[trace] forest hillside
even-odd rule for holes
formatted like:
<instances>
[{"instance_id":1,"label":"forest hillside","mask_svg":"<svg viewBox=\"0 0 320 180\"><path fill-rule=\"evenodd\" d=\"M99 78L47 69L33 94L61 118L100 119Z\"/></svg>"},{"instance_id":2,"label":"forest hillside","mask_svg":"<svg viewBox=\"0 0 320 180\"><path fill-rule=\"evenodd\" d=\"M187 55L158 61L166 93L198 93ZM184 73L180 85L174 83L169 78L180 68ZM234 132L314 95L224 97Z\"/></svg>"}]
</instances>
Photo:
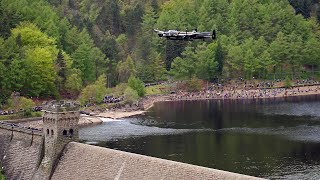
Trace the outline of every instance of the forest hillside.
<instances>
[{"instance_id":1,"label":"forest hillside","mask_svg":"<svg viewBox=\"0 0 320 180\"><path fill-rule=\"evenodd\" d=\"M319 0L175 0L0 0L0 100L5 103L13 92L19 92L21 96L43 98L76 97L81 93L84 102L92 97L85 94L92 93L99 99L109 93L120 89L129 96L143 96L144 92L139 90L142 84L168 80L184 80L194 78L210 81L220 78L273 79L271 78L319 78L320 52L320 9ZM165 30L172 29L182 30L217 31L217 40L195 41L169 41L160 38L153 32L154 28ZM120 88L127 82L130 88ZM108 90L116 85L119 89Z\"/></svg>"}]
</instances>

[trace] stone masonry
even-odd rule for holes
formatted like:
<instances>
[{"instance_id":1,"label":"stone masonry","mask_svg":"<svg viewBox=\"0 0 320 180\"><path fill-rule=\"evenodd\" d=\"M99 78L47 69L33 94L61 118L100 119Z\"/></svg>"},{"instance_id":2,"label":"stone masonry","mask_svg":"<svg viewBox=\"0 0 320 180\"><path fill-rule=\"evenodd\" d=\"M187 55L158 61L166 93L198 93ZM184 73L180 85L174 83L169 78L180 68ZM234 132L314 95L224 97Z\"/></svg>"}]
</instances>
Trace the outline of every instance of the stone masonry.
<instances>
[{"instance_id":1,"label":"stone masonry","mask_svg":"<svg viewBox=\"0 0 320 180\"><path fill-rule=\"evenodd\" d=\"M26 130L15 128L5 128L4 126L0 126L0 161L4 171L8 180L15 179L27 180L31 179L37 168L40 162L41 158L41 153L43 142L42 136L37 134L38 133L32 134L32 130L29 135Z\"/></svg>"},{"instance_id":2,"label":"stone masonry","mask_svg":"<svg viewBox=\"0 0 320 180\"><path fill-rule=\"evenodd\" d=\"M177 162L151 157L105 148L72 142L67 145L56 169L52 177L52 180L70 179L95 180L140 180L156 180L160 179L193 180L230 180L234 179L241 180L246 179L250 180L259 179L254 177L228 172Z\"/></svg>"},{"instance_id":3,"label":"stone masonry","mask_svg":"<svg viewBox=\"0 0 320 180\"><path fill-rule=\"evenodd\" d=\"M40 165L36 173L33 178L37 180L42 180L50 179L55 167L62 152L64 148L69 142L78 141L78 123L80 114L79 113L79 105L71 102L62 101L58 102L56 101L52 101L44 106L43 122L44 148L44 156Z\"/></svg>"}]
</instances>

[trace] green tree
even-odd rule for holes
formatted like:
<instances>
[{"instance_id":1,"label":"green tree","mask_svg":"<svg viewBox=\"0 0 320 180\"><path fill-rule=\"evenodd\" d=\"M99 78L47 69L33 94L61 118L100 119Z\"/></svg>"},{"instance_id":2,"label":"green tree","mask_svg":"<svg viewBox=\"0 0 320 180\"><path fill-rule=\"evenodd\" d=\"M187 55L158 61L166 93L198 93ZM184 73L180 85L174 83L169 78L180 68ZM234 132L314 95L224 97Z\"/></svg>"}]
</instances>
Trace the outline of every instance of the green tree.
<instances>
[{"instance_id":1,"label":"green tree","mask_svg":"<svg viewBox=\"0 0 320 180\"><path fill-rule=\"evenodd\" d=\"M103 75L99 76L98 80L93 84L86 86L82 91L79 97L79 100L81 104L92 103L100 103L104 100L103 99L107 92L106 83L106 77L103 73Z\"/></svg>"},{"instance_id":2,"label":"green tree","mask_svg":"<svg viewBox=\"0 0 320 180\"><path fill-rule=\"evenodd\" d=\"M10 63L9 61L10 70L8 73L11 84L7 87L13 91L19 91L26 95L32 96L36 96L57 95L57 90L55 84L55 82L57 75L54 68L54 61L57 56L58 50L56 49L55 40L54 38L48 36L40 31L34 24L30 23L22 23L18 26L12 30L11 36L7 39L8 45L14 42L18 43L20 47L21 55L14 57ZM12 50L8 50L12 52L13 54Z\"/></svg>"},{"instance_id":3,"label":"green tree","mask_svg":"<svg viewBox=\"0 0 320 180\"><path fill-rule=\"evenodd\" d=\"M0 101L2 101L6 99L10 93L10 90L8 88L8 83L7 78L5 78L7 75L7 69L1 61L0 62L0 90L1 92L0 97Z\"/></svg>"},{"instance_id":4,"label":"green tree","mask_svg":"<svg viewBox=\"0 0 320 180\"><path fill-rule=\"evenodd\" d=\"M55 81L57 77L54 67L54 58L56 55L51 52L50 48L41 48L39 47L34 49L26 51L25 70L27 76L26 76L23 88L26 91L28 91L28 95L33 96L38 96L57 95L57 90L55 85Z\"/></svg>"},{"instance_id":5,"label":"green tree","mask_svg":"<svg viewBox=\"0 0 320 180\"><path fill-rule=\"evenodd\" d=\"M65 40L64 47L65 51L69 54L73 54L80 45L80 40L79 33L80 33L76 27L72 27L71 29L67 30L67 33L66 31L64 42Z\"/></svg>"},{"instance_id":6,"label":"green tree","mask_svg":"<svg viewBox=\"0 0 320 180\"><path fill-rule=\"evenodd\" d=\"M90 23L94 23L99 15L102 8L99 4L95 3L93 3L89 0L82 0L80 3L80 9L81 15L82 15L84 20L90 22Z\"/></svg>"},{"instance_id":7,"label":"green tree","mask_svg":"<svg viewBox=\"0 0 320 180\"><path fill-rule=\"evenodd\" d=\"M217 43L216 54L215 52L216 57L215 58L217 62L217 71L218 75L222 75L223 68L224 64L225 56L225 52L224 52L221 44L219 40Z\"/></svg>"},{"instance_id":8,"label":"green tree","mask_svg":"<svg viewBox=\"0 0 320 180\"><path fill-rule=\"evenodd\" d=\"M21 60L14 59L9 66L6 76L4 77L6 82L8 82L4 85L4 89L7 89L11 91L23 92L23 88L25 83L25 79L27 78L26 71L25 62Z\"/></svg>"},{"instance_id":9,"label":"green tree","mask_svg":"<svg viewBox=\"0 0 320 180\"><path fill-rule=\"evenodd\" d=\"M108 58L105 58L105 56L98 47L93 47L91 51L91 57L94 61L95 67L95 79L98 79L99 76L107 73L109 60Z\"/></svg>"},{"instance_id":10,"label":"green tree","mask_svg":"<svg viewBox=\"0 0 320 180\"><path fill-rule=\"evenodd\" d=\"M134 37L136 33L139 29L139 26L136 26L141 23L141 19L144 13L144 10L141 2L137 2L129 6L127 6L123 11L121 14L123 18L123 24L126 30L128 37Z\"/></svg>"},{"instance_id":11,"label":"green tree","mask_svg":"<svg viewBox=\"0 0 320 180\"><path fill-rule=\"evenodd\" d=\"M261 55L260 57L259 55L259 59L261 70L259 76L260 77L266 78L266 76L268 72L268 70L273 69L275 67L274 62L271 58L270 54L267 49L266 51L265 49Z\"/></svg>"},{"instance_id":12,"label":"green tree","mask_svg":"<svg viewBox=\"0 0 320 180\"><path fill-rule=\"evenodd\" d=\"M161 57L161 54L157 53L156 52L155 56L151 56L152 60L151 68L151 72L153 72L153 79L156 81L165 80L166 78L165 76L167 71L166 71L164 62L163 61Z\"/></svg>"},{"instance_id":13,"label":"green tree","mask_svg":"<svg viewBox=\"0 0 320 180\"><path fill-rule=\"evenodd\" d=\"M155 51L156 47L156 36L154 36L153 28L154 28L156 21L155 17L156 15L154 11L151 7L149 7L145 10L145 14L142 18L141 28L141 32L138 36L137 41L137 47L135 60L138 74L137 75L139 78L146 82L151 82L155 80L155 76L156 72L154 72L155 60L159 60L160 59L155 59L157 55L157 52ZM158 75L161 76L162 74Z\"/></svg>"},{"instance_id":14,"label":"green tree","mask_svg":"<svg viewBox=\"0 0 320 180\"><path fill-rule=\"evenodd\" d=\"M285 83L284 87L285 85L285 88L290 88L292 85L290 78L287 76L286 76L284 84Z\"/></svg>"},{"instance_id":15,"label":"green tree","mask_svg":"<svg viewBox=\"0 0 320 180\"><path fill-rule=\"evenodd\" d=\"M308 64L312 66L312 74L314 71L315 66L319 66L320 64L320 53L319 55L320 49L320 44L319 39L318 39L315 37L310 37L306 43L305 42L305 47L303 48L303 52L304 56L302 57L304 57L301 63L302 64Z\"/></svg>"},{"instance_id":16,"label":"green tree","mask_svg":"<svg viewBox=\"0 0 320 180\"><path fill-rule=\"evenodd\" d=\"M143 97L144 96L146 92L144 84L140 79L136 78L133 76L131 76L128 80L128 86L132 88L133 90L137 91L138 95L141 97Z\"/></svg>"},{"instance_id":17,"label":"green tree","mask_svg":"<svg viewBox=\"0 0 320 180\"><path fill-rule=\"evenodd\" d=\"M271 58L275 61L274 65L276 71L276 67L280 67L281 73L283 72L283 66L286 61L287 61L289 54L289 49L290 49L289 45L285 36L282 32L280 32L277 34L277 38L270 44L270 49L269 47Z\"/></svg>"},{"instance_id":18,"label":"green tree","mask_svg":"<svg viewBox=\"0 0 320 180\"><path fill-rule=\"evenodd\" d=\"M102 75L101 74L95 83L96 86L96 90L95 101L98 102L98 103L103 101L103 99L105 96L107 92L106 84L107 80L106 76L107 75L103 74Z\"/></svg>"},{"instance_id":19,"label":"green tree","mask_svg":"<svg viewBox=\"0 0 320 180\"><path fill-rule=\"evenodd\" d=\"M138 91L133 90L131 87L127 87L124 92L125 102L129 104L133 104L133 103L137 102L138 98L139 100L139 96L137 92Z\"/></svg>"},{"instance_id":20,"label":"green tree","mask_svg":"<svg viewBox=\"0 0 320 180\"><path fill-rule=\"evenodd\" d=\"M199 27L203 26L201 27L203 28L199 28L199 30L204 31L215 29L222 33L227 33L229 28L225 22L227 22L229 10L230 5L229 5L228 1L224 0L204 0L200 8L200 13L199 18L200 16L200 23Z\"/></svg>"},{"instance_id":21,"label":"green tree","mask_svg":"<svg viewBox=\"0 0 320 180\"><path fill-rule=\"evenodd\" d=\"M289 42L289 48L290 46L288 57L288 61L287 63L291 66L292 78L292 79L295 78L296 72L297 69L302 61L303 51L303 42L301 36L295 33L293 33L288 36Z\"/></svg>"},{"instance_id":22,"label":"green tree","mask_svg":"<svg viewBox=\"0 0 320 180\"><path fill-rule=\"evenodd\" d=\"M198 3L202 1L185 0L183 1L176 0L172 0L168 2L164 4L163 3L161 14L157 21L157 27L160 27L166 29L182 29L180 30L188 29L192 29L198 27L198 19L196 18L199 11L199 5Z\"/></svg>"},{"instance_id":23,"label":"green tree","mask_svg":"<svg viewBox=\"0 0 320 180\"><path fill-rule=\"evenodd\" d=\"M32 99L27 98L22 96L15 96L12 94L8 100L7 105L10 109L15 109L17 111L21 110L19 109L27 110L31 110L35 105L35 104Z\"/></svg>"},{"instance_id":24,"label":"green tree","mask_svg":"<svg viewBox=\"0 0 320 180\"><path fill-rule=\"evenodd\" d=\"M70 75L68 75L66 80L65 87L68 92L73 95L78 95L80 92L82 88L82 82L81 75L81 71L77 69L73 69L69 71Z\"/></svg>"},{"instance_id":25,"label":"green tree","mask_svg":"<svg viewBox=\"0 0 320 180\"><path fill-rule=\"evenodd\" d=\"M152 8L147 8L143 17L142 18L143 22L141 24L141 32L139 35L137 42L137 60L146 61L147 63L150 56L150 53L152 49L154 46L153 42L156 40L154 40L156 37L154 35L153 29L155 25L156 21L155 17L157 16Z\"/></svg>"},{"instance_id":26,"label":"green tree","mask_svg":"<svg viewBox=\"0 0 320 180\"><path fill-rule=\"evenodd\" d=\"M56 61L55 63L56 63L57 74L58 76L57 83L58 89L59 91L63 89L64 89L64 87L66 80L66 63L61 50L59 50Z\"/></svg>"},{"instance_id":27,"label":"green tree","mask_svg":"<svg viewBox=\"0 0 320 180\"><path fill-rule=\"evenodd\" d=\"M180 57L175 58L172 64L171 70L170 73L176 78L180 79L187 78L191 78L195 73L195 66L196 58L194 52L194 48L192 47L186 47L185 51L182 54L184 58L183 59Z\"/></svg>"},{"instance_id":28,"label":"green tree","mask_svg":"<svg viewBox=\"0 0 320 180\"><path fill-rule=\"evenodd\" d=\"M130 76L135 76L136 72L134 63L131 57L132 56L128 56L126 60L123 62L119 62L117 66L117 70L119 79L119 82L127 82Z\"/></svg>"},{"instance_id":29,"label":"green tree","mask_svg":"<svg viewBox=\"0 0 320 180\"><path fill-rule=\"evenodd\" d=\"M29 47L49 47L47 46L54 48L56 41L55 39L42 32L41 31L37 26L31 23L25 22L21 22L16 28L12 29L10 38L17 40L15 41L20 43L18 45L22 47L28 46Z\"/></svg>"},{"instance_id":30,"label":"green tree","mask_svg":"<svg viewBox=\"0 0 320 180\"><path fill-rule=\"evenodd\" d=\"M228 66L232 72L232 77L243 77L244 67L244 53L241 47L242 46L236 45L234 46L230 46L228 50L227 58L227 62L226 62Z\"/></svg>"},{"instance_id":31,"label":"green tree","mask_svg":"<svg viewBox=\"0 0 320 180\"><path fill-rule=\"evenodd\" d=\"M209 44L206 48L206 43L199 45L196 50L196 63L195 61L196 74L198 78L206 80L213 80L213 79L217 74L217 66L218 64L216 58L217 43L213 43Z\"/></svg>"},{"instance_id":32,"label":"green tree","mask_svg":"<svg viewBox=\"0 0 320 180\"><path fill-rule=\"evenodd\" d=\"M193 92L197 92L201 90L202 86L202 81L196 77L194 75L191 79L186 82L187 88L188 91Z\"/></svg>"},{"instance_id":33,"label":"green tree","mask_svg":"<svg viewBox=\"0 0 320 180\"><path fill-rule=\"evenodd\" d=\"M91 47L87 44L83 43L78 47L72 56L74 60L73 67L81 70L82 81L85 83L92 82L94 81L96 76L95 69L95 63L93 59L92 58L91 53L92 47Z\"/></svg>"}]
</instances>

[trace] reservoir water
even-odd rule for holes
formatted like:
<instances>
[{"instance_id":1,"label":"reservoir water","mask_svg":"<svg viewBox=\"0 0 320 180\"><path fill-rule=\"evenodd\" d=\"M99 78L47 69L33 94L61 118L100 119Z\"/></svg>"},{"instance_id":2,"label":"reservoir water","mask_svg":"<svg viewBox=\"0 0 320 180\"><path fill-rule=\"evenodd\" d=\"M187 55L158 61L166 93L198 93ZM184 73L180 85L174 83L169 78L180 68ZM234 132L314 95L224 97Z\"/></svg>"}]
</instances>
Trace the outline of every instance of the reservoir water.
<instances>
[{"instance_id":1,"label":"reservoir water","mask_svg":"<svg viewBox=\"0 0 320 180\"><path fill-rule=\"evenodd\" d=\"M119 120L106 120L102 125L80 129L80 139L86 143L166 159L249 175L271 179L320 179L320 96L307 96L302 97L273 100L208 100L194 101L160 102L143 115Z\"/></svg>"}]
</instances>

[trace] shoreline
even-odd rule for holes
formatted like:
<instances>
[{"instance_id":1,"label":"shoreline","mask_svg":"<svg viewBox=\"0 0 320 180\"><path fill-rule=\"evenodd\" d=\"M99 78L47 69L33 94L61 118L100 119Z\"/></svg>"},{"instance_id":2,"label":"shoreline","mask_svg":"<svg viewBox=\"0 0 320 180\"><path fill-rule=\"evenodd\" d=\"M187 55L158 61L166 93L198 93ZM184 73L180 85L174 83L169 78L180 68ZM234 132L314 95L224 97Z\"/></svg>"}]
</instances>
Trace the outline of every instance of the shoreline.
<instances>
[{"instance_id":1,"label":"shoreline","mask_svg":"<svg viewBox=\"0 0 320 180\"><path fill-rule=\"evenodd\" d=\"M136 110L132 111L109 111L101 113L93 117L109 118L114 119L118 119L125 118L141 114L145 113L147 111L139 110Z\"/></svg>"},{"instance_id":2,"label":"shoreline","mask_svg":"<svg viewBox=\"0 0 320 180\"><path fill-rule=\"evenodd\" d=\"M101 118L121 119L143 114L151 108L158 102L164 102L205 100L246 100L250 101L265 100L274 100L286 98L320 95L320 85L313 85L315 86L294 87L286 89L285 88L263 89L254 89L246 90L242 89L228 90L221 89L221 90L204 91L196 92L179 92L175 94L157 95L152 95L142 98L139 102L139 108L134 110L126 109L127 110L119 109L106 111L92 116L87 116L81 115L79 121L79 128L90 126L102 124L104 122ZM38 116L39 121L24 119L22 121L14 120L17 123L27 126L42 128L42 122Z\"/></svg>"},{"instance_id":3,"label":"shoreline","mask_svg":"<svg viewBox=\"0 0 320 180\"><path fill-rule=\"evenodd\" d=\"M170 95L158 95L147 97L143 100L148 102L142 102L143 110L147 110L153 107L155 103L159 102L172 101L182 101L205 100L252 100L250 101L257 100L270 100L286 98L297 97L309 96L320 95L320 85L315 85L313 86L305 86L301 87L301 86L289 88L287 89L283 88L263 89L256 89L246 90L240 89L229 91L231 90L218 90L221 92L214 92L219 96L214 96L212 92L197 92L191 93L181 92L176 94ZM246 96L240 96L242 91L242 95L246 93ZM233 96L229 95L234 92ZM239 95L234 97L234 94ZM221 91L225 91L222 94Z\"/></svg>"}]
</instances>

